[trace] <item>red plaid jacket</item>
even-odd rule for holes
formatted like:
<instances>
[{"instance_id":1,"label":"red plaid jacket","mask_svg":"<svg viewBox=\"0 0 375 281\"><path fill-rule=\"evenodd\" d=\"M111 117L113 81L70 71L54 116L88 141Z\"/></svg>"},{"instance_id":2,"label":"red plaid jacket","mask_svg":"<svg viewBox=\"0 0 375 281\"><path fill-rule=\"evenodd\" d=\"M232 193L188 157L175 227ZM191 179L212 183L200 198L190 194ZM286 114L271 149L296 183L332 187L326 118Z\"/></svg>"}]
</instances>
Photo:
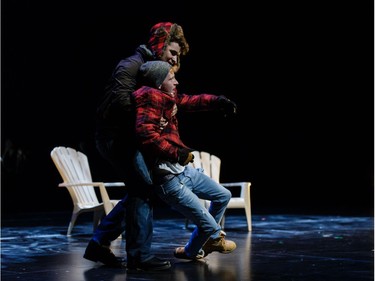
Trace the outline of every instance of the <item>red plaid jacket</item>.
<instances>
[{"instance_id":1,"label":"red plaid jacket","mask_svg":"<svg viewBox=\"0 0 375 281\"><path fill-rule=\"evenodd\" d=\"M153 163L160 159L175 163L178 159L178 148L188 148L180 138L178 127L177 110L192 111L206 111L215 109L215 102L219 96L208 94L191 95L183 94L176 94L174 97L157 89L144 86L133 93L136 111L136 135L139 146L145 157Z\"/></svg>"}]
</instances>

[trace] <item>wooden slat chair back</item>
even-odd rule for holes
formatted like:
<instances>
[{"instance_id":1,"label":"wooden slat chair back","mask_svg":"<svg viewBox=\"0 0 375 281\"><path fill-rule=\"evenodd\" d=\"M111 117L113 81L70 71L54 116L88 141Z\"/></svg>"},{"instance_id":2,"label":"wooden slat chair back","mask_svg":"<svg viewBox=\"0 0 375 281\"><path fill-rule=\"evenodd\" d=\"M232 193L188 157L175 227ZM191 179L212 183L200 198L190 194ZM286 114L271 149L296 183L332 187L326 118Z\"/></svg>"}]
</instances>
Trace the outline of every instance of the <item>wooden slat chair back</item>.
<instances>
[{"instance_id":1,"label":"wooden slat chair back","mask_svg":"<svg viewBox=\"0 0 375 281\"><path fill-rule=\"evenodd\" d=\"M63 182L57 185L60 187L65 187L68 191L71 197L73 204L73 211L67 232L67 236L71 236L72 231L75 225L77 219L80 214L86 212L93 212L93 228L95 230L103 216L109 213L120 200L121 199L110 199L106 188L112 186L125 186L125 184L121 182L111 183L97 182L93 182L87 156L83 153L72 148L60 146L55 148L51 151L50 155L63 181ZM100 197L100 201L94 188L99 187Z\"/></svg>"}]
</instances>

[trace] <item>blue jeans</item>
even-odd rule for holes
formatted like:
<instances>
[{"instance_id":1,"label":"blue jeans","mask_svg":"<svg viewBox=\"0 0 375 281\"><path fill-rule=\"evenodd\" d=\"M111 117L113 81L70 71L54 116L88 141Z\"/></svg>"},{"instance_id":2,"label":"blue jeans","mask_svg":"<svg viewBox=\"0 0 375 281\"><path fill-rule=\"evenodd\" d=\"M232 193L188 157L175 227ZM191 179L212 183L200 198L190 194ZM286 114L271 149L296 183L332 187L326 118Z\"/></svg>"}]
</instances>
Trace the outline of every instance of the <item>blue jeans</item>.
<instances>
[{"instance_id":1,"label":"blue jeans","mask_svg":"<svg viewBox=\"0 0 375 281\"><path fill-rule=\"evenodd\" d=\"M140 165L139 158L137 160L137 151L131 149L132 145L127 145L125 141L101 140L97 142L97 148L101 155L111 163L117 173L126 184L127 194L112 210L109 214L102 219L93 236L93 240L103 245L108 245L125 231L127 262L130 263L144 262L154 257L151 253L151 244L153 236L153 206L152 201L153 187L145 181L143 172L146 167L140 172L135 164Z\"/></svg>"},{"instance_id":2,"label":"blue jeans","mask_svg":"<svg viewBox=\"0 0 375 281\"><path fill-rule=\"evenodd\" d=\"M156 192L162 200L190 220L197 226L194 230L188 242L185 246L185 253L191 257L195 257L199 252L204 244L210 237L214 239L220 236L221 228L219 223L222 218L231 197L231 192L227 189L204 174L202 169L196 169L188 165L182 173L173 177L172 179L155 187ZM200 199L210 200L211 204L208 210L202 205Z\"/></svg>"}]
</instances>

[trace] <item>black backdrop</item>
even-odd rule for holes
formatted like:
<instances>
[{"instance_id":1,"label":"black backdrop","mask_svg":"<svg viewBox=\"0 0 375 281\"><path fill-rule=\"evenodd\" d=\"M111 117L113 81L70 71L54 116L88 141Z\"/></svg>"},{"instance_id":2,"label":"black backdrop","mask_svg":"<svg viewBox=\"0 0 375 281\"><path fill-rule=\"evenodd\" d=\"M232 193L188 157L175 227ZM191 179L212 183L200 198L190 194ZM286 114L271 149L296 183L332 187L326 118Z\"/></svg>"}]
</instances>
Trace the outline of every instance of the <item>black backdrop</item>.
<instances>
[{"instance_id":1,"label":"black backdrop","mask_svg":"<svg viewBox=\"0 0 375 281\"><path fill-rule=\"evenodd\" d=\"M129 3L129 1L20 1L2 0L1 105L1 133L2 149L1 192L2 214L12 214L17 212L70 210L71 202L67 191L56 186L61 180L49 155L53 147L61 145L74 147L88 154L94 180L111 180L116 178L96 152L93 140L95 106L108 77L119 59L130 55L139 44L146 42L150 27L160 21L173 21L182 25L191 48L189 54L182 59L182 67L177 77L180 83L180 92L225 94L238 104L238 116L229 119L210 114L180 115L181 134L186 144L199 150L206 150L219 156L222 160L221 181L226 182L247 180L252 182L252 200L253 212L316 213L372 215L374 194L374 122L374 12L373 1L268 1L255 4L232 0L223 6L218 4L201 6L190 1Z\"/></svg>"}]
</instances>

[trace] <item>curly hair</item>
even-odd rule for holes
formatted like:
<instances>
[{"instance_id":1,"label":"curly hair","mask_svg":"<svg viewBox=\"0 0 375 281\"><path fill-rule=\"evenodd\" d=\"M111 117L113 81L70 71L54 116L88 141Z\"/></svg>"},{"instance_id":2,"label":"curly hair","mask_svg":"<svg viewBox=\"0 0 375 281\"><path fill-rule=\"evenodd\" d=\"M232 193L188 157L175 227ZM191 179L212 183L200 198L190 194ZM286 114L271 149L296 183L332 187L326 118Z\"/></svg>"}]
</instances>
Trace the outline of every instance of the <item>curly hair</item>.
<instances>
[{"instance_id":1,"label":"curly hair","mask_svg":"<svg viewBox=\"0 0 375 281\"><path fill-rule=\"evenodd\" d=\"M189 46L185 37L184 34L183 30L181 26L175 23L172 26L169 33L169 38L167 38L166 43L166 45L170 43L170 42L174 42L178 43L181 49L181 53L182 55L186 55L187 54L189 50Z\"/></svg>"}]
</instances>

